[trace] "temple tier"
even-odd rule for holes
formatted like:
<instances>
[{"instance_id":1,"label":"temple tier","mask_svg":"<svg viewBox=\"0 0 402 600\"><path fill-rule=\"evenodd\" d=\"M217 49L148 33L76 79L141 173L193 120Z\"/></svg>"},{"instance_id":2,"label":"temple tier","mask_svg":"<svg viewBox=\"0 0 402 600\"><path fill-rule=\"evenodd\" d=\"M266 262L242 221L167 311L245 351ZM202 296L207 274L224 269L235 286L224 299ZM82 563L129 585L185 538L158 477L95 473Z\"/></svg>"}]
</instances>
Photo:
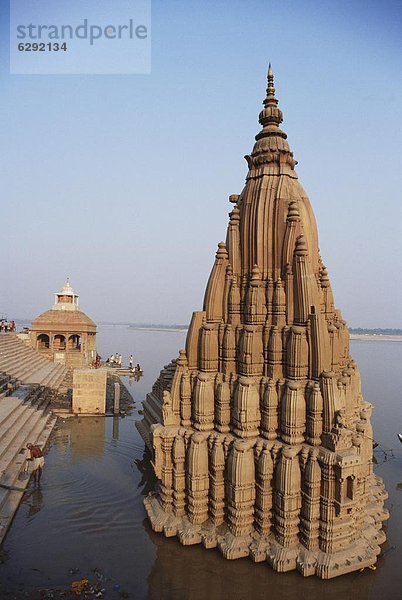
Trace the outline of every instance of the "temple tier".
<instances>
[{"instance_id":1,"label":"temple tier","mask_svg":"<svg viewBox=\"0 0 402 600\"><path fill-rule=\"evenodd\" d=\"M373 474L371 405L362 398L359 370L350 355L348 330L339 310L335 308L328 273L319 255L317 229L310 203L294 172L296 162L280 127L283 118L275 96L272 71L269 67L267 94L259 119L262 127L250 156L246 157L249 168L243 193L229 197L233 204L225 243L220 243L205 294L203 311L193 313L184 350L164 368L144 403L144 420L137 425L153 456L153 466L159 482L157 491L145 499L145 506L153 529L168 536L177 535L183 545L201 543L207 548L217 547L227 559L249 556L255 561L266 561L277 571L299 570L304 576L315 574L326 579L374 564L385 537L381 523L389 516L383 505L387 496L381 479Z\"/></svg>"}]
</instances>

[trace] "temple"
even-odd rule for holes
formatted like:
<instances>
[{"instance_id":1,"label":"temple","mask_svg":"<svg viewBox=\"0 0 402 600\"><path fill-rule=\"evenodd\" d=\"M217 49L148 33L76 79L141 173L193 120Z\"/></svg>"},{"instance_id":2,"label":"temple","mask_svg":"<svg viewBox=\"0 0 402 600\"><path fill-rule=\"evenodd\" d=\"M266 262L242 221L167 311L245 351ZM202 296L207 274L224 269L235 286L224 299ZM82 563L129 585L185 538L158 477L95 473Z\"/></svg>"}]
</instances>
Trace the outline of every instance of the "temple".
<instances>
[{"instance_id":1,"label":"temple","mask_svg":"<svg viewBox=\"0 0 402 600\"><path fill-rule=\"evenodd\" d=\"M44 312L33 320L31 326L31 344L33 348L51 360L71 368L80 368L91 366L96 358L96 324L84 313L79 308L78 296L74 291L68 278L61 291L55 294L55 301L51 309Z\"/></svg>"},{"instance_id":2,"label":"temple","mask_svg":"<svg viewBox=\"0 0 402 600\"><path fill-rule=\"evenodd\" d=\"M203 310L193 313L184 350L164 368L144 403L144 419L137 425L152 453L154 470L159 480L157 490L145 499L145 505L153 530L177 537L183 545L202 543L207 548L217 547L228 560L248 556L257 562L266 561L277 571L299 570L304 576L314 575L327 579L374 564L385 538L381 523L389 516L383 505L387 496L381 479L373 473L373 434L370 421L372 406L362 396L359 371L349 352L349 330L334 302L329 276L319 254L317 228L310 202L295 173L296 162L289 147L286 134L280 129L282 114L275 96L273 73L269 67L267 94L259 119L261 126L251 155L245 157L249 168L242 194L229 196L234 206L229 216L226 242L220 243L206 289Z\"/></svg>"}]
</instances>

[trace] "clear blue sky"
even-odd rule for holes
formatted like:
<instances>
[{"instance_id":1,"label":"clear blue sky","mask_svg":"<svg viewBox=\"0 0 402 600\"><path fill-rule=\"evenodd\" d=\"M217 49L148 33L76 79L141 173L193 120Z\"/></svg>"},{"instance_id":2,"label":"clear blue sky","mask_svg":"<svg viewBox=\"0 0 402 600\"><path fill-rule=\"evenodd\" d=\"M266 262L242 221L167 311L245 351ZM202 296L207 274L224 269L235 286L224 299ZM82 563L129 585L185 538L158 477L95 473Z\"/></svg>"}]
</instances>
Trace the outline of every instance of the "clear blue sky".
<instances>
[{"instance_id":1,"label":"clear blue sky","mask_svg":"<svg viewBox=\"0 0 402 600\"><path fill-rule=\"evenodd\" d=\"M398 1L325 1L154 0L152 4L152 71L150 75L37 76L9 75L8 12L5 0L1 4L0 102L1 182L1 265L0 311L11 317L32 317L47 309L68 274L84 309L95 320L121 320L175 323L188 323L192 311L200 308L217 243L225 238L229 194L241 192L248 168L242 156L250 152L258 127L258 115L265 92L267 63L273 64L279 101L289 142L298 162L298 175L312 202L318 222L321 252L331 277L336 303L351 326L402 327L401 251L402 139L402 3Z\"/></svg>"}]
</instances>

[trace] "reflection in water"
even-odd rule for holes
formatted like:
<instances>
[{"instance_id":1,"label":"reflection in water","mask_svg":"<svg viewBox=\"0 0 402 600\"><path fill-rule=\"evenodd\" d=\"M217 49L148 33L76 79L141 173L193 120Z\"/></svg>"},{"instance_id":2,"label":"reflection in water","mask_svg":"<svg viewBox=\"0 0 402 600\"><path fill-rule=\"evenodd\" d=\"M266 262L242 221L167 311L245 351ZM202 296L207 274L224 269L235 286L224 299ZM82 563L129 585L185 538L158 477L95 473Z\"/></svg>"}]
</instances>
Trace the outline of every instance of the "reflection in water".
<instances>
[{"instance_id":1,"label":"reflection in water","mask_svg":"<svg viewBox=\"0 0 402 600\"><path fill-rule=\"evenodd\" d=\"M328 581L319 580L315 577L303 578L297 572L285 573L276 573L265 563L255 564L248 558L231 561L224 559L216 549L206 550L201 546L182 547L176 538L168 539L152 531L146 519L143 526L147 531L153 544L157 547L156 559L148 579L148 600L170 600L183 597L187 600L223 599L238 600L266 600L270 598L277 600L299 600L303 597L313 600L322 600L325 594L326 600L340 598L359 600L369 598L374 577L371 571L358 572Z\"/></svg>"},{"instance_id":2,"label":"reflection in water","mask_svg":"<svg viewBox=\"0 0 402 600\"><path fill-rule=\"evenodd\" d=\"M43 494L40 488L36 488L30 492L26 495L25 502L28 506L28 517L30 518L37 514L41 510L43 506Z\"/></svg>"},{"instance_id":3,"label":"reflection in water","mask_svg":"<svg viewBox=\"0 0 402 600\"><path fill-rule=\"evenodd\" d=\"M113 419L113 440L118 441L119 439L119 416L114 416Z\"/></svg>"},{"instance_id":4,"label":"reflection in water","mask_svg":"<svg viewBox=\"0 0 402 600\"><path fill-rule=\"evenodd\" d=\"M71 426L70 441L73 458L77 459L87 457L100 457L104 454L105 448L105 427L106 419L103 417L76 417L71 420Z\"/></svg>"},{"instance_id":5,"label":"reflection in water","mask_svg":"<svg viewBox=\"0 0 402 600\"><path fill-rule=\"evenodd\" d=\"M397 482L396 488L397 490L402 491L402 482L398 483Z\"/></svg>"},{"instance_id":6,"label":"reflection in water","mask_svg":"<svg viewBox=\"0 0 402 600\"><path fill-rule=\"evenodd\" d=\"M143 373L135 372L137 373L130 374L128 377L128 381L130 386L134 385L134 383L139 381L143 375Z\"/></svg>"},{"instance_id":7,"label":"reflection in water","mask_svg":"<svg viewBox=\"0 0 402 600\"><path fill-rule=\"evenodd\" d=\"M60 454L67 452L71 445L71 434L70 430L64 428L59 424L53 432L52 437L52 442L57 448L57 449Z\"/></svg>"},{"instance_id":8,"label":"reflection in water","mask_svg":"<svg viewBox=\"0 0 402 600\"><path fill-rule=\"evenodd\" d=\"M150 492L154 490L156 485L157 481L151 462L151 454L147 447L145 447L142 459L135 458L134 463L140 473L141 473L142 477L138 485L139 488L143 488L141 492L142 496L147 496Z\"/></svg>"}]
</instances>

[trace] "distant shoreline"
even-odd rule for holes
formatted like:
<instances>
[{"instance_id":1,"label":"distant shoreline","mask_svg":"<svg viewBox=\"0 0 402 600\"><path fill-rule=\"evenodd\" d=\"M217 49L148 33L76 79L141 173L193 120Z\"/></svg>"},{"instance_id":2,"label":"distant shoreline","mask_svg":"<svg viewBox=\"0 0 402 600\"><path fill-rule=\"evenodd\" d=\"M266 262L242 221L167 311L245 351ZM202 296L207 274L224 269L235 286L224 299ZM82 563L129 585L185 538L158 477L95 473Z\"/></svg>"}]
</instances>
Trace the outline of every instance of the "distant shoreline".
<instances>
[{"instance_id":1,"label":"distant shoreline","mask_svg":"<svg viewBox=\"0 0 402 600\"><path fill-rule=\"evenodd\" d=\"M123 323L99 322L98 326L130 328L134 330L143 331L168 332L177 333L188 332L188 326L182 325L172 326L159 324L154 326L152 325L137 325L129 323ZM350 340L365 341L398 342L402 343L402 334L382 333L354 333L353 330L350 334ZM31 323L27 320L16 320L17 324L20 325L24 324L28 325Z\"/></svg>"},{"instance_id":2,"label":"distant shoreline","mask_svg":"<svg viewBox=\"0 0 402 600\"><path fill-rule=\"evenodd\" d=\"M358 341L370 341L393 342L402 342L402 335L390 335L368 334L350 334L350 339ZM189 329L180 328L146 327L135 327L131 326L130 328L134 330L144 331L167 332L180 333L185 332Z\"/></svg>"},{"instance_id":3,"label":"distant shoreline","mask_svg":"<svg viewBox=\"0 0 402 600\"><path fill-rule=\"evenodd\" d=\"M380 334L364 334L350 333L350 340L369 341L399 342L402 342L402 335ZM146 331L167 332L180 333L188 331L188 328L184 327L168 327L158 326L154 327L150 326L135 326L131 325L130 328L134 330Z\"/></svg>"},{"instance_id":4,"label":"distant shoreline","mask_svg":"<svg viewBox=\"0 0 402 600\"><path fill-rule=\"evenodd\" d=\"M402 335L397 335L375 334L360 334L350 333L350 340L371 341L397 342L402 342Z\"/></svg>"},{"instance_id":5,"label":"distant shoreline","mask_svg":"<svg viewBox=\"0 0 402 600\"><path fill-rule=\"evenodd\" d=\"M185 332L189 329L187 328L180 328L166 327L158 326L160 327L142 326L132 326L132 325L128 328L135 330L147 331L166 332L173 332L177 333Z\"/></svg>"},{"instance_id":6,"label":"distant shoreline","mask_svg":"<svg viewBox=\"0 0 402 600\"><path fill-rule=\"evenodd\" d=\"M350 340L363 341L370 341L393 342L402 342L402 335L371 334L360 334L350 333ZM159 327L152 327L130 326L131 329L135 330L144 331L167 332L180 333L188 331L188 328L175 328L167 327L165 328L161 326Z\"/></svg>"}]
</instances>

